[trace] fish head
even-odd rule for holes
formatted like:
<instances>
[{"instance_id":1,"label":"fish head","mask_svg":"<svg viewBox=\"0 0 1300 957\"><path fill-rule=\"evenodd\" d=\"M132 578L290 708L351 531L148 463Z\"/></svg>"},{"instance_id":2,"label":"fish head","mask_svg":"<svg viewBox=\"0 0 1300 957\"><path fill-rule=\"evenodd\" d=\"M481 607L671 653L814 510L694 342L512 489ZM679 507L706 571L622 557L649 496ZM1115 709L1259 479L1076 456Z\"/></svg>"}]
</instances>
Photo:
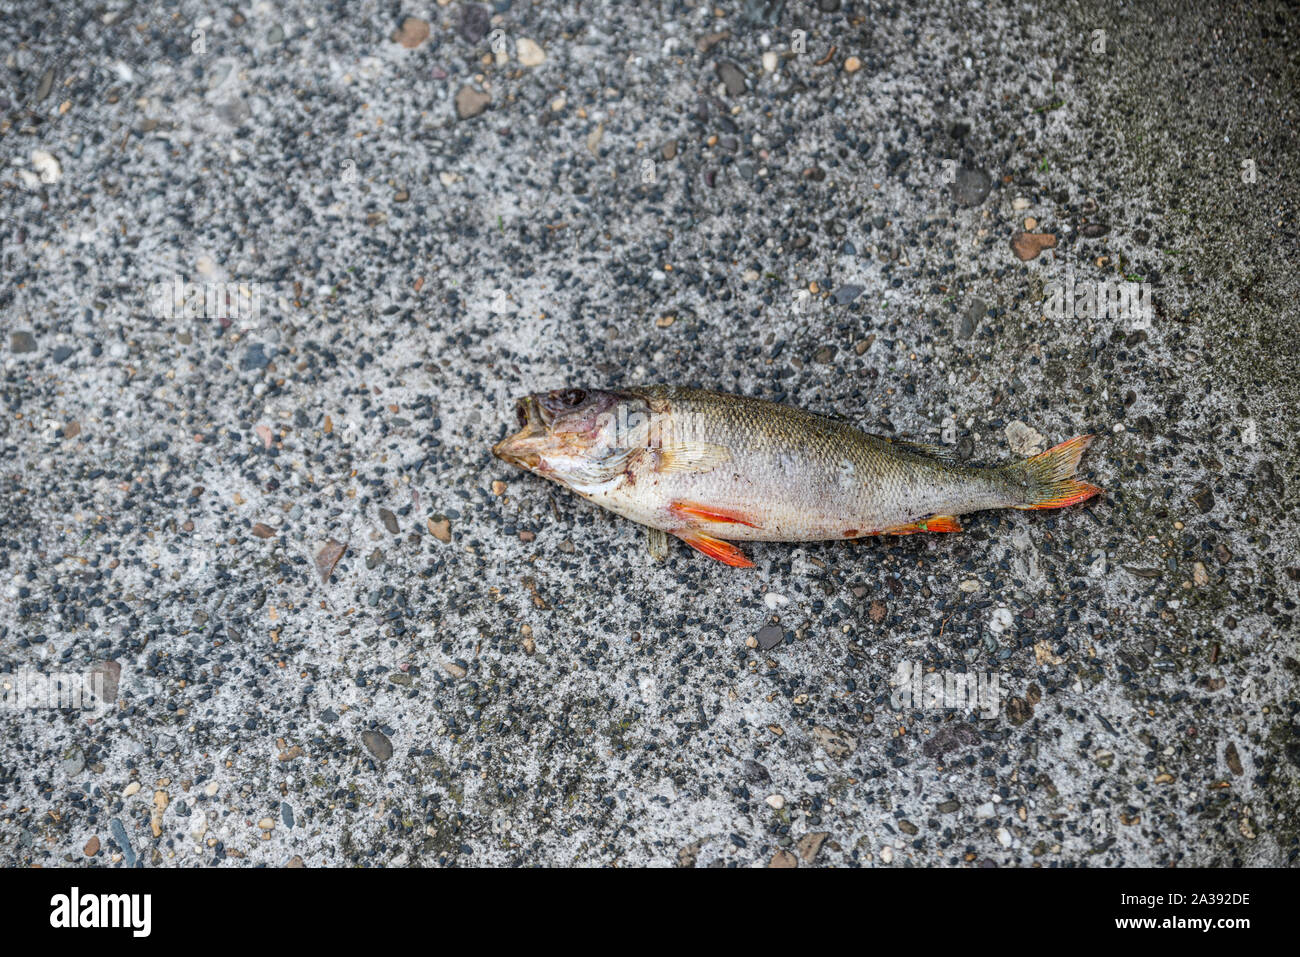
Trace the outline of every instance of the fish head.
<instances>
[{"instance_id":1,"label":"fish head","mask_svg":"<svg viewBox=\"0 0 1300 957\"><path fill-rule=\"evenodd\" d=\"M579 491L587 490L607 482L623 470L630 455L640 444L633 433L645 417L641 409L645 402L627 394L609 391L569 388L527 395L516 400L517 431L494 446L493 453L499 459Z\"/></svg>"}]
</instances>

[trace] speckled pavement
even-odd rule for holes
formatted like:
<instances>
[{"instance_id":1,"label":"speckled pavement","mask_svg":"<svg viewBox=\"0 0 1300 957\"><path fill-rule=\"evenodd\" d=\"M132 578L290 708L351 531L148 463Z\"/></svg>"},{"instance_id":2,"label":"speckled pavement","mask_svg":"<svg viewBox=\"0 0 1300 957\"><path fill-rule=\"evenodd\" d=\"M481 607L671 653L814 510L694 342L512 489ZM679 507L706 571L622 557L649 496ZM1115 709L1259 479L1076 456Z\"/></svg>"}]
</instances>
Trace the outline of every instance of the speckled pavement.
<instances>
[{"instance_id":1,"label":"speckled pavement","mask_svg":"<svg viewBox=\"0 0 1300 957\"><path fill-rule=\"evenodd\" d=\"M130 866L364 865L943 866L1294 865L1299 851L1297 412L1297 11L1280 2L1188 13L1181 4L864 2L349 4L6 3L0 22L0 449L0 864ZM1063 512L974 514L962 534L746 548L758 568L732 570L675 544L665 565L650 560L642 530L490 457L525 391L655 381L713 386L841 414L872 431L948 444L974 462L1096 431L1082 471L1106 496ZM1067 281L1146 283L1154 315L1052 315L1052 295ZM989 717L900 681L910 667L944 680L968 674L999 690ZM49 675L86 676L105 699L66 708L33 690ZM242 313L224 316L226 282L248 294Z\"/></svg>"}]
</instances>

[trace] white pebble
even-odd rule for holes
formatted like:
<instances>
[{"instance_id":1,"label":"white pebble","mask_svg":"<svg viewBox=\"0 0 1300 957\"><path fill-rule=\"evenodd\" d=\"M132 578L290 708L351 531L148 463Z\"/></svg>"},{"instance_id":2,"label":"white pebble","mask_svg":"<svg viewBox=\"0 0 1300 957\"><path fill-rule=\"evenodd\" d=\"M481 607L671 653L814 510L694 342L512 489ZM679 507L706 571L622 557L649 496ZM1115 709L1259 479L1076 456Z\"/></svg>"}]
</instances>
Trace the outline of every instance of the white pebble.
<instances>
[{"instance_id":1,"label":"white pebble","mask_svg":"<svg viewBox=\"0 0 1300 957\"><path fill-rule=\"evenodd\" d=\"M546 60L546 55L542 47L529 38L520 38L517 42L516 52L519 62L525 67L535 67L540 65Z\"/></svg>"},{"instance_id":2,"label":"white pebble","mask_svg":"<svg viewBox=\"0 0 1300 957\"><path fill-rule=\"evenodd\" d=\"M1023 456L1037 455L1046 449L1046 437L1020 420L1016 420L1005 426L1005 434L1008 445L1015 454Z\"/></svg>"},{"instance_id":3,"label":"white pebble","mask_svg":"<svg viewBox=\"0 0 1300 957\"><path fill-rule=\"evenodd\" d=\"M34 150L31 154L31 162L42 183L51 184L58 182L62 176L61 164L52 154L43 150Z\"/></svg>"}]
</instances>

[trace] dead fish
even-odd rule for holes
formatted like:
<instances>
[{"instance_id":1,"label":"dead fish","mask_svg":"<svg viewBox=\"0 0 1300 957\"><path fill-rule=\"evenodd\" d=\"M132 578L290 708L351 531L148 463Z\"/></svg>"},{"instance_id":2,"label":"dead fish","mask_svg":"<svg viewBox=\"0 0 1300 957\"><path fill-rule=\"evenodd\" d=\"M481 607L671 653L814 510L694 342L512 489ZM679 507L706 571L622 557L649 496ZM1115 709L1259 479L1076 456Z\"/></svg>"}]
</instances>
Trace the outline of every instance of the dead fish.
<instances>
[{"instance_id":1,"label":"dead fish","mask_svg":"<svg viewBox=\"0 0 1300 957\"><path fill-rule=\"evenodd\" d=\"M731 567L753 567L734 541L812 541L962 530L957 515L997 508L1036 509L1067 507L1097 495L1102 489L1073 477L1092 435L1078 436L1035 456L994 467L960 465L951 449L869 434L840 419L768 401L699 389L653 385L615 390L565 389L525 396L515 402L519 430L492 448L498 458L559 484L597 504L652 529L651 551L666 552L665 532Z\"/></svg>"}]
</instances>

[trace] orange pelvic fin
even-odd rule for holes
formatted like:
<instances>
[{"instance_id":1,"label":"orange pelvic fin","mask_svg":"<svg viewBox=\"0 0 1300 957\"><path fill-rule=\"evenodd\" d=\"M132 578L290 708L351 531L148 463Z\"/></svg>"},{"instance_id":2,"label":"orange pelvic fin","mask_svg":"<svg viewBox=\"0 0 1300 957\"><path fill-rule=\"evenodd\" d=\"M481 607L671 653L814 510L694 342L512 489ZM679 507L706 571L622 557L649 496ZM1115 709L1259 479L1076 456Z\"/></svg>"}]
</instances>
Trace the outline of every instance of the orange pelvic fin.
<instances>
[{"instance_id":1,"label":"orange pelvic fin","mask_svg":"<svg viewBox=\"0 0 1300 957\"><path fill-rule=\"evenodd\" d=\"M945 515L935 515L921 522L925 531L930 532L959 532L963 530L957 517Z\"/></svg>"},{"instance_id":2,"label":"orange pelvic fin","mask_svg":"<svg viewBox=\"0 0 1300 957\"><path fill-rule=\"evenodd\" d=\"M918 522L896 526L883 530L880 534L904 535L922 532L959 532L963 530L957 518L952 516L936 515Z\"/></svg>"},{"instance_id":3,"label":"orange pelvic fin","mask_svg":"<svg viewBox=\"0 0 1300 957\"><path fill-rule=\"evenodd\" d=\"M692 530L672 532L689 546L711 558L733 567L754 567L739 548L732 544Z\"/></svg>"},{"instance_id":4,"label":"orange pelvic fin","mask_svg":"<svg viewBox=\"0 0 1300 957\"><path fill-rule=\"evenodd\" d=\"M686 517L716 523L738 524L753 528L761 527L742 514L732 510L709 507L695 503L678 501L670 504L669 509L672 513L680 517Z\"/></svg>"},{"instance_id":5,"label":"orange pelvic fin","mask_svg":"<svg viewBox=\"0 0 1300 957\"><path fill-rule=\"evenodd\" d=\"M1073 478L1081 457L1093 438L1092 434L1073 438L1019 464L1027 480L1026 502L1013 506L1022 509L1043 509L1064 507L1086 501L1102 491L1099 487Z\"/></svg>"}]
</instances>

